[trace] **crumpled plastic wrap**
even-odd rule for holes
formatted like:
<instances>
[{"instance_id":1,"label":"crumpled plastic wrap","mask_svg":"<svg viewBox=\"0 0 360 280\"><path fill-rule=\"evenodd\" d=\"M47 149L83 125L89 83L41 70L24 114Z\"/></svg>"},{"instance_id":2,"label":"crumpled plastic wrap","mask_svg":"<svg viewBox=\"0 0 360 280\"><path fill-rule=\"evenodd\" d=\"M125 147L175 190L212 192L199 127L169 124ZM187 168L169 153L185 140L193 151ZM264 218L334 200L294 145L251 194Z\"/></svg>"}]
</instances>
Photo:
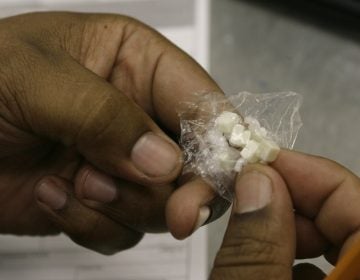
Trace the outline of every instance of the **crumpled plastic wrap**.
<instances>
[{"instance_id":1,"label":"crumpled plastic wrap","mask_svg":"<svg viewBox=\"0 0 360 280\"><path fill-rule=\"evenodd\" d=\"M302 101L302 96L293 92L267 93L263 94L254 94L247 92L242 92L226 97L218 93L200 93L196 103L184 103L179 113L181 130L180 143L184 153L184 162L183 175L195 175L200 176L214 188L220 196L232 202L233 192L233 188L236 172L232 169L225 169L219 163L218 158L218 154L227 143L219 136L215 128L215 120L223 111L231 111L240 115L243 119L247 117L255 118L267 131L269 138L283 148L292 148L294 144L299 130L302 125L299 111Z\"/></svg>"}]
</instances>

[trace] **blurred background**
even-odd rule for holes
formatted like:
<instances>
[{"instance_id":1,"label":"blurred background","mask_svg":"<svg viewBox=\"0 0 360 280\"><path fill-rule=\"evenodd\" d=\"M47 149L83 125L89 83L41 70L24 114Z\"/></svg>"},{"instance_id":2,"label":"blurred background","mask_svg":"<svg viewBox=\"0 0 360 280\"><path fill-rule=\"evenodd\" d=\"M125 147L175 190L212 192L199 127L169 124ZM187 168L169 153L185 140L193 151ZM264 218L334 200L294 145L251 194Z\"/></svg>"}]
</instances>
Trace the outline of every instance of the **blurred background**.
<instances>
[{"instance_id":1,"label":"blurred background","mask_svg":"<svg viewBox=\"0 0 360 280\"><path fill-rule=\"evenodd\" d=\"M227 94L235 93L241 91L260 92L293 91L303 94L304 101L301 111L303 125L294 149L331 158L360 174L360 26L360 1L354 0L322 0L317 1L305 0L301 1L259 0L165 1L153 1L156 5L145 3L151 1L74 1L70 2L45 0L41 1L25 1L21 2L0 0L0 17L32 9L46 9L50 3L52 8L88 11L110 11L134 15L154 26L200 61L210 72ZM227 216L208 227L208 264L211 264L222 238ZM328 271L331 267L321 259L312 260ZM181 26L189 28L174 30L174 26ZM210 2L200 7L199 2ZM193 34L202 35L201 41Z\"/></svg>"}]
</instances>

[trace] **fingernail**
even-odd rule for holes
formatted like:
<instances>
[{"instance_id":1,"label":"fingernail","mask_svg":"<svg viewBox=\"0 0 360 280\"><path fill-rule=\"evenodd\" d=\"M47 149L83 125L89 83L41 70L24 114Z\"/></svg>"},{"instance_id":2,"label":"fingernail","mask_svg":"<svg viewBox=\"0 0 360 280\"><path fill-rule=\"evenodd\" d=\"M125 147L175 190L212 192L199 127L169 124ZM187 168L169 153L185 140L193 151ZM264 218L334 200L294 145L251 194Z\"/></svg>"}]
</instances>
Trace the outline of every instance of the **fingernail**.
<instances>
[{"instance_id":1,"label":"fingernail","mask_svg":"<svg viewBox=\"0 0 360 280\"><path fill-rule=\"evenodd\" d=\"M116 198L117 194L117 189L114 180L109 176L95 170L90 170L85 179L83 187L81 192L84 198L87 199L103 203L107 203L111 202Z\"/></svg>"},{"instance_id":2,"label":"fingernail","mask_svg":"<svg viewBox=\"0 0 360 280\"><path fill-rule=\"evenodd\" d=\"M175 169L178 164L179 160L177 153L172 145L167 141L151 132L150 132L143 135L137 142L133 148L131 155L132 161L137 168L141 171L147 175L152 176L163 176L168 174Z\"/></svg>"},{"instance_id":3,"label":"fingernail","mask_svg":"<svg viewBox=\"0 0 360 280\"><path fill-rule=\"evenodd\" d=\"M234 211L239 214L251 212L261 209L265 207L271 202L272 194L272 184L270 179L265 175L257 171L251 171L246 173L240 177L236 184L235 191L236 199L234 207Z\"/></svg>"},{"instance_id":4,"label":"fingernail","mask_svg":"<svg viewBox=\"0 0 360 280\"><path fill-rule=\"evenodd\" d=\"M199 211L199 214L195 225L194 228L193 232L194 232L202 226L203 226L208 219L210 215L210 208L206 206L202 206Z\"/></svg>"},{"instance_id":5,"label":"fingernail","mask_svg":"<svg viewBox=\"0 0 360 280\"><path fill-rule=\"evenodd\" d=\"M41 202L46 205L53 210L61 210L65 205L67 198L67 196L65 192L53 183L49 181L46 181L41 183L39 187L37 189L37 199Z\"/></svg>"}]
</instances>

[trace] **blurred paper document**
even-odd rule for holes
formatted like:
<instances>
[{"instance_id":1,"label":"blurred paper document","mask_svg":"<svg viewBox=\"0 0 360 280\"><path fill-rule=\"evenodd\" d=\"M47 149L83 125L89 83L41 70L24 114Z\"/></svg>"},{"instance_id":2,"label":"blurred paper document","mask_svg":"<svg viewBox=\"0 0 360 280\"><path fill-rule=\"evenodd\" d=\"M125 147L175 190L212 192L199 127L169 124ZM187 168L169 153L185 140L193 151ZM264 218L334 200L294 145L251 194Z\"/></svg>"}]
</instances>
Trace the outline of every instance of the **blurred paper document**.
<instances>
[{"instance_id":1,"label":"blurred paper document","mask_svg":"<svg viewBox=\"0 0 360 280\"><path fill-rule=\"evenodd\" d=\"M206 279L206 250L204 241L206 234L203 229L190 239L183 241L176 241L168 234L155 234L147 235L139 245L131 249L112 256L103 256L75 245L66 236L40 238L4 236L0 238L0 279L13 280L25 279L30 280L199 280Z\"/></svg>"}]
</instances>

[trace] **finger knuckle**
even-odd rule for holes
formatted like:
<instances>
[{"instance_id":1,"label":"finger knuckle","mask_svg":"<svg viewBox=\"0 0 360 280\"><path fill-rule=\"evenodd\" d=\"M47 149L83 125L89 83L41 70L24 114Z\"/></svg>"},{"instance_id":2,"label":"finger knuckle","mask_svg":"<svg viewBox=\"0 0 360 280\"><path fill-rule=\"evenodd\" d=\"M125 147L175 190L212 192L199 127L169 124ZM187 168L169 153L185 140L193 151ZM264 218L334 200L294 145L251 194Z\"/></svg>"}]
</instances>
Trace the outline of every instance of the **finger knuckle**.
<instances>
[{"instance_id":1,"label":"finger knuckle","mask_svg":"<svg viewBox=\"0 0 360 280\"><path fill-rule=\"evenodd\" d=\"M289 274L290 268L283 263L279 257L279 252L282 248L282 245L271 240L264 236L244 236L237 238L234 243L222 247L218 253L215 263L215 268L213 272L214 277L210 279L217 279L216 276L221 274L232 275L237 279L284 279L284 275ZM246 275L247 278L238 278L240 275Z\"/></svg>"},{"instance_id":2,"label":"finger knuckle","mask_svg":"<svg viewBox=\"0 0 360 280\"><path fill-rule=\"evenodd\" d=\"M238 239L236 244L231 244L233 245L223 247L219 253L219 265L223 264L224 265L233 264L240 265L252 263L257 264L269 263L269 264L277 262L277 253L279 249L280 245L268 240L264 239L260 239L253 237L243 237L242 239Z\"/></svg>"}]
</instances>

